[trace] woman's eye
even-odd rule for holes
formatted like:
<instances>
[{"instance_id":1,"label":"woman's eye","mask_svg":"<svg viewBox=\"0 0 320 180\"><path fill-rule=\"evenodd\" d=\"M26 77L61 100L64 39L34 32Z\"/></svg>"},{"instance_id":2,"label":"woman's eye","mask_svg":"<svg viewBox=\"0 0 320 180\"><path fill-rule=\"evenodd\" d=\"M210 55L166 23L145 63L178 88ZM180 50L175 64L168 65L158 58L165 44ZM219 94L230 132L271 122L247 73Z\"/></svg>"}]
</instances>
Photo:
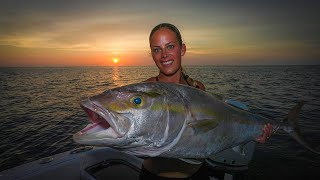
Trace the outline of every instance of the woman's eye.
<instances>
[{"instance_id":1,"label":"woman's eye","mask_svg":"<svg viewBox=\"0 0 320 180\"><path fill-rule=\"evenodd\" d=\"M157 53L161 51L159 48L156 48L152 50L154 51L152 52Z\"/></svg>"},{"instance_id":2,"label":"woman's eye","mask_svg":"<svg viewBox=\"0 0 320 180\"><path fill-rule=\"evenodd\" d=\"M170 45L166 48L169 49L173 49L174 47L174 45Z\"/></svg>"},{"instance_id":3,"label":"woman's eye","mask_svg":"<svg viewBox=\"0 0 320 180\"><path fill-rule=\"evenodd\" d=\"M136 97L133 99L133 103L137 105L140 105L142 103L142 99L140 97Z\"/></svg>"}]
</instances>

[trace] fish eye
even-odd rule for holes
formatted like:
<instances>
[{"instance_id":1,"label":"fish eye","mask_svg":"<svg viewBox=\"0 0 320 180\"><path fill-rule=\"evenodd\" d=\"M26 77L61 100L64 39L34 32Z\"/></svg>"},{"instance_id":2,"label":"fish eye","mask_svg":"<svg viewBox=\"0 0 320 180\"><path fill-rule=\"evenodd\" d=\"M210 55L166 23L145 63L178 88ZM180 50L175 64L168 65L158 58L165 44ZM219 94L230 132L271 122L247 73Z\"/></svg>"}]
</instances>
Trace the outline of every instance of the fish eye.
<instances>
[{"instance_id":1,"label":"fish eye","mask_svg":"<svg viewBox=\"0 0 320 180\"><path fill-rule=\"evenodd\" d=\"M133 103L137 105L139 105L143 102L142 101L141 97L136 97L133 99Z\"/></svg>"}]
</instances>

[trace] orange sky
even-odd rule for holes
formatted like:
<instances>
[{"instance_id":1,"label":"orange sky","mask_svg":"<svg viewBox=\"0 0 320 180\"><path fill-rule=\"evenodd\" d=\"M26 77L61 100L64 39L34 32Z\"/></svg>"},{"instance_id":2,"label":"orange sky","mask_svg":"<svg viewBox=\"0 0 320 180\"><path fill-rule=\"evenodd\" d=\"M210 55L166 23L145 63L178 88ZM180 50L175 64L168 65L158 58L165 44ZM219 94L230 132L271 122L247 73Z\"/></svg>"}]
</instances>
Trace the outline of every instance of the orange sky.
<instances>
[{"instance_id":1,"label":"orange sky","mask_svg":"<svg viewBox=\"0 0 320 180\"><path fill-rule=\"evenodd\" d=\"M139 0L132 4L128 1L45 1L10 1L4 0L0 9L0 66L117 66L154 65L149 50L148 37L152 28L160 22L169 22L175 24L180 30L187 47L187 52L182 62L187 65L260 64L320 64L320 39L319 34L320 30L319 13L316 8L316 4L299 2L287 4L286 1L270 1L262 3L216 2L201 0L195 2L189 1L179 1L162 3ZM114 64L112 58L118 58L120 63Z\"/></svg>"}]
</instances>

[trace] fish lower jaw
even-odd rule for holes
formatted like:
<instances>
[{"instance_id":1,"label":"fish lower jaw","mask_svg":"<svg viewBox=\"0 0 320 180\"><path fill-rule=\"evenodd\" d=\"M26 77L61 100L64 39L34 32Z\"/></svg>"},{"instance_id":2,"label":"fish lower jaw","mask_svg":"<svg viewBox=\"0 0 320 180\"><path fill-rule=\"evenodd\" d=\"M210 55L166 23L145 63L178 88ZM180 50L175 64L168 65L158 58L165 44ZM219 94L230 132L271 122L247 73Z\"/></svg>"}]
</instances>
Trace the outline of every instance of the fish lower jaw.
<instances>
[{"instance_id":1,"label":"fish lower jaw","mask_svg":"<svg viewBox=\"0 0 320 180\"><path fill-rule=\"evenodd\" d=\"M104 128L103 126L99 125L101 123L92 123L94 124L89 124L82 130L78 133L80 136L87 135L95 135L95 134L100 136L114 138L119 138L118 132L117 134L112 127Z\"/></svg>"},{"instance_id":2,"label":"fish lower jaw","mask_svg":"<svg viewBox=\"0 0 320 180\"><path fill-rule=\"evenodd\" d=\"M110 127L110 128L107 129L102 132L104 136L112 138L119 138L120 136L113 130L114 129Z\"/></svg>"},{"instance_id":3,"label":"fish lower jaw","mask_svg":"<svg viewBox=\"0 0 320 180\"><path fill-rule=\"evenodd\" d=\"M103 127L98 124L100 123L91 123L93 124L88 124L84 129L79 132L80 135L89 134L90 134L104 130L104 129Z\"/></svg>"}]
</instances>

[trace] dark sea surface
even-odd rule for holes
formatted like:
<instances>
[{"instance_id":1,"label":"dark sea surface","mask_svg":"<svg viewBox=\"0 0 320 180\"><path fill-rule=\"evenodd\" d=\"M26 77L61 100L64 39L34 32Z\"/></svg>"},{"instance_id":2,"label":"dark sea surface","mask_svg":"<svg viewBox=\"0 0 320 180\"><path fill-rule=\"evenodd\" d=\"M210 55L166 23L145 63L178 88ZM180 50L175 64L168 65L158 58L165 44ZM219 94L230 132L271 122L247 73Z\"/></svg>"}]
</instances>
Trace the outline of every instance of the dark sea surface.
<instances>
[{"instance_id":1,"label":"dark sea surface","mask_svg":"<svg viewBox=\"0 0 320 180\"><path fill-rule=\"evenodd\" d=\"M156 76L158 72L157 67L67 67L65 68L0 68L0 171L28 162L73 149L80 146L73 142L72 135L86 126L88 122L85 112L80 108L79 103L81 98L94 95L115 87L140 82L152 76ZM251 111L279 120L283 119L295 104L302 100L307 101L299 116L299 122L302 133L308 142L320 150L320 66L192 66L184 67L190 76L205 83L208 93L216 94L226 99L232 98L241 101L250 107ZM253 159L249 165L248 179L281 179L285 177L293 179L303 179L304 177L320 179L320 155L313 153L306 149L284 132L279 132L271 137L266 144L257 144Z\"/></svg>"}]
</instances>

